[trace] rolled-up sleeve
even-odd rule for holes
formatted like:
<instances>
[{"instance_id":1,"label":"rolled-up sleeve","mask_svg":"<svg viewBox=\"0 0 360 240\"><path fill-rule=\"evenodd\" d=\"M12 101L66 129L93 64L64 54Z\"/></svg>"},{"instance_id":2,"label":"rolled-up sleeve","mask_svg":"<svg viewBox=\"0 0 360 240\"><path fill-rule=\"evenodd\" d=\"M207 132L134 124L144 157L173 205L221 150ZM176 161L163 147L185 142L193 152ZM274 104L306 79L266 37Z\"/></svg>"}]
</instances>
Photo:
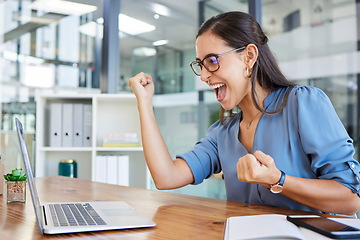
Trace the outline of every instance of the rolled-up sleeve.
<instances>
[{"instance_id":1,"label":"rolled-up sleeve","mask_svg":"<svg viewBox=\"0 0 360 240\"><path fill-rule=\"evenodd\" d=\"M215 173L219 173L221 170L221 165L218 158L218 148L216 138L217 129L219 126L219 122L215 122L209 129L207 133L206 137L197 142L193 149L183 154L176 155L176 158L181 158L185 160L189 166L193 174L195 180L193 184L197 184L201 183L205 179L211 177Z\"/></svg>"},{"instance_id":2,"label":"rolled-up sleeve","mask_svg":"<svg viewBox=\"0 0 360 240\"><path fill-rule=\"evenodd\" d=\"M311 167L315 174L320 179L329 179L334 180L346 186L356 193L360 196L360 186L359 177L360 166L358 161L353 158L355 152L352 139L350 138L335 111L329 99L324 92L319 89L305 86L297 88L295 93L298 97L292 98L295 102L293 104L294 112L297 116L300 137L303 148L308 157L311 162Z\"/></svg>"}]
</instances>

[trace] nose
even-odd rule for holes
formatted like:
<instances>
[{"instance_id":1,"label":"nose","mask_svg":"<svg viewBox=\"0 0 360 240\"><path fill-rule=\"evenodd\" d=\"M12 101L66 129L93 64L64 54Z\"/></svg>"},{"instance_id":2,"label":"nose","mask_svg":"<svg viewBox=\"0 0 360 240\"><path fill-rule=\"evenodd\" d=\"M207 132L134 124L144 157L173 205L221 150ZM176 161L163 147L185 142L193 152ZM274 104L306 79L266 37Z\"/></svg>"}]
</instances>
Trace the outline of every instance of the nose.
<instances>
[{"instance_id":1,"label":"nose","mask_svg":"<svg viewBox=\"0 0 360 240\"><path fill-rule=\"evenodd\" d=\"M200 79L205 82L206 82L210 79L208 79L212 73L208 71L204 66L201 70L201 74Z\"/></svg>"}]
</instances>

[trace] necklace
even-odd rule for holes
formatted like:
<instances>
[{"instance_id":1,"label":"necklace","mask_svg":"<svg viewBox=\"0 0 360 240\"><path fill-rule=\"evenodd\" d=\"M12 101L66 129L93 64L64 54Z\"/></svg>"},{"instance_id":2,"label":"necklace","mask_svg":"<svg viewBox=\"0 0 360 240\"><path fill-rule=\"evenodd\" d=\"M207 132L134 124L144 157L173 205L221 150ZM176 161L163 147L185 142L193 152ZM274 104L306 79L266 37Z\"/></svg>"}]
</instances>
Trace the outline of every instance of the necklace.
<instances>
[{"instance_id":1,"label":"necklace","mask_svg":"<svg viewBox=\"0 0 360 240\"><path fill-rule=\"evenodd\" d=\"M249 129L250 127L250 126L254 120L261 112L260 110L252 119L252 120L247 123L247 127L245 128Z\"/></svg>"}]
</instances>

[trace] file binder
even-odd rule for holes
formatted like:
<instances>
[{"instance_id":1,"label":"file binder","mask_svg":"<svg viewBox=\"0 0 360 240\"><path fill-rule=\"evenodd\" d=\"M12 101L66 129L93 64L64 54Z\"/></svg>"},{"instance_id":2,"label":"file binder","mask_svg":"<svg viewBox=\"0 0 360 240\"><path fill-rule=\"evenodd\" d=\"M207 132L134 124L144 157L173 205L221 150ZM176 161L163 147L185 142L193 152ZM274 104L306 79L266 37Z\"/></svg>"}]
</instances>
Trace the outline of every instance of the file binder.
<instances>
[{"instance_id":1,"label":"file binder","mask_svg":"<svg viewBox=\"0 0 360 240\"><path fill-rule=\"evenodd\" d=\"M118 163L117 159L118 159L116 155L111 155L107 156L107 183L112 184L117 184L118 182L117 175L118 177Z\"/></svg>"},{"instance_id":2,"label":"file binder","mask_svg":"<svg viewBox=\"0 0 360 240\"><path fill-rule=\"evenodd\" d=\"M130 172L129 165L129 156L125 155L120 155L122 156L117 156L118 164L118 171L117 175L118 179L118 185L127 186L129 186L129 170Z\"/></svg>"},{"instance_id":3,"label":"file binder","mask_svg":"<svg viewBox=\"0 0 360 240\"><path fill-rule=\"evenodd\" d=\"M73 107L73 147L83 147L84 145L84 138L83 133L84 123L83 104L74 104Z\"/></svg>"},{"instance_id":4,"label":"file binder","mask_svg":"<svg viewBox=\"0 0 360 240\"><path fill-rule=\"evenodd\" d=\"M68 103L64 103L62 109L62 147L72 147L73 145L73 104Z\"/></svg>"},{"instance_id":5,"label":"file binder","mask_svg":"<svg viewBox=\"0 0 360 240\"><path fill-rule=\"evenodd\" d=\"M95 167L96 165L95 172L95 181L105 183L107 182L107 177L106 179L107 171L107 163L106 158L108 157L101 155L97 155L95 159Z\"/></svg>"},{"instance_id":6,"label":"file binder","mask_svg":"<svg viewBox=\"0 0 360 240\"><path fill-rule=\"evenodd\" d=\"M84 104L83 107L83 112L84 116L83 123L84 121L83 138L83 146L86 147L91 147L92 145L92 105L90 104Z\"/></svg>"},{"instance_id":7,"label":"file binder","mask_svg":"<svg viewBox=\"0 0 360 240\"><path fill-rule=\"evenodd\" d=\"M61 147L62 145L62 104L60 103L53 103L51 104L50 105L50 134L49 132L50 147Z\"/></svg>"}]
</instances>

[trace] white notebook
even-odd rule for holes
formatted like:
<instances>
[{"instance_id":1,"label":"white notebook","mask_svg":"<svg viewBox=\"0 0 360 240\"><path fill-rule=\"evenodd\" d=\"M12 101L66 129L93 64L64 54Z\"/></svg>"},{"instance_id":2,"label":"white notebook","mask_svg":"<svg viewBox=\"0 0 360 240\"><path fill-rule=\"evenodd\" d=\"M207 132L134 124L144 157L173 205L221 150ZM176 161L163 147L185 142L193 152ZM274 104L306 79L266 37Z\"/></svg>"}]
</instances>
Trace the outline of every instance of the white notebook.
<instances>
[{"instance_id":1,"label":"white notebook","mask_svg":"<svg viewBox=\"0 0 360 240\"><path fill-rule=\"evenodd\" d=\"M329 238L307 229L300 227L298 227L287 220L286 215L274 214L266 214L262 215L242 216L227 218L224 236L224 240L258 240L262 239L266 240L273 239L286 239L309 240L329 240ZM355 227L360 228L360 220L352 218L330 218L332 219L349 225Z\"/></svg>"}]
</instances>

